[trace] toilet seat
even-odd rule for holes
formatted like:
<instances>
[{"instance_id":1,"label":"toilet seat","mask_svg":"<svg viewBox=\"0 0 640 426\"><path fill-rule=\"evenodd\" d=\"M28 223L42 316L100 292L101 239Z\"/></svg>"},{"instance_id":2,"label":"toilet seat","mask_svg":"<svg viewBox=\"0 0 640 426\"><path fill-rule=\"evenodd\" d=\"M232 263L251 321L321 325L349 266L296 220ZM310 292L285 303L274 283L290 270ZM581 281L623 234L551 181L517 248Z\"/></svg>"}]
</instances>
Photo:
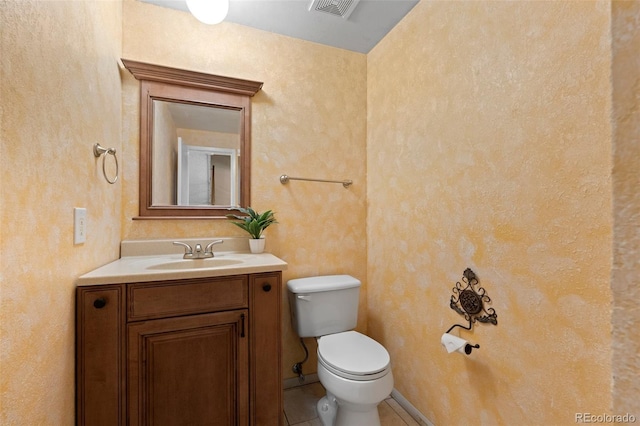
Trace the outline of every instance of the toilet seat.
<instances>
[{"instance_id":1,"label":"toilet seat","mask_svg":"<svg viewBox=\"0 0 640 426\"><path fill-rule=\"evenodd\" d=\"M386 349L378 342L360 333L353 331L345 332L322 336L318 341L318 360L327 370L341 377L359 381L374 380L384 376L390 371L390 357Z\"/></svg>"}]
</instances>

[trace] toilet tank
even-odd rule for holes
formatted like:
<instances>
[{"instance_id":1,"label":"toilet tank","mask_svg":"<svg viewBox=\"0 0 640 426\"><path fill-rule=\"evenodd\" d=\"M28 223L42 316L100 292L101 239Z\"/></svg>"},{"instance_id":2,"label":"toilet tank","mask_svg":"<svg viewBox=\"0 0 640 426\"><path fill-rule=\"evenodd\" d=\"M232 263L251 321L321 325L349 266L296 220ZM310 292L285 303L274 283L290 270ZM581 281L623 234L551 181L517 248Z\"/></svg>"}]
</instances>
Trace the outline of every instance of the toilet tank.
<instances>
[{"instance_id":1,"label":"toilet tank","mask_svg":"<svg viewBox=\"0 0 640 426\"><path fill-rule=\"evenodd\" d=\"M300 337L316 337L351 330L357 325L360 280L348 275L330 275L289 280L287 286L289 293L292 326Z\"/></svg>"}]
</instances>

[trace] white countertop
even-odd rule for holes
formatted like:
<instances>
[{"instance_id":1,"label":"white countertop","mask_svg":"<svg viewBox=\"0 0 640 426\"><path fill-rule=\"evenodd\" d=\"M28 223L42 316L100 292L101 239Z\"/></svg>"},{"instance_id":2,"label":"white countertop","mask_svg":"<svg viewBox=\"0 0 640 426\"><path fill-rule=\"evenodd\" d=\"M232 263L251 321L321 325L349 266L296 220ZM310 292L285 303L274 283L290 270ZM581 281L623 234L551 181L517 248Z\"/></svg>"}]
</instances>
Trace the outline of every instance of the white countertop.
<instances>
[{"instance_id":1,"label":"white countertop","mask_svg":"<svg viewBox=\"0 0 640 426\"><path fill-rule=\"evenodd\" d=\"M269 253L254 254L247 251L214 251L214 257L207 259L183 259L183 249L172 245L172 240L156 240L154 241L123 241L121 252L125 254L137 254L124 256L117 260L107 264L81 276L77 280L76 284L80 286L168 280L212 277L280 271L286 270L288 263ZM230 248L243 248L243 242L248 246L248 239L225 239L225 244ZM194 241L202 241L203 246L214 239L182 239L182 241L195 245ZM131 247L142 247L147 244L153 250L131 250ZM215 248L221 248L222 245L216 245ZM150 252L154 254L145 254Z\"/></svg>"}]
</instances>

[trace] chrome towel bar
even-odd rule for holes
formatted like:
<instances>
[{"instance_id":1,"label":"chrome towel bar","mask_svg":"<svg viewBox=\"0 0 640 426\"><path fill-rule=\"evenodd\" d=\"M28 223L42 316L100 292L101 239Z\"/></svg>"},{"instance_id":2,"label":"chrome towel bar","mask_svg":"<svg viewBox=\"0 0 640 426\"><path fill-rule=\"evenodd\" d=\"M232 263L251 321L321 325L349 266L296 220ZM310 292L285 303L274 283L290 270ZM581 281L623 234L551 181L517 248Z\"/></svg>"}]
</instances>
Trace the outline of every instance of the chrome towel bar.
<instances>
[{"instance_id":1,"label":"chrome towel bar","mask_svg":"<svg viewBox=\"0 0 640 426\"><path fill-rule=\"evenodd\" d=\"M335 180L315 179L309 178L291 177L285 174L280 176L280 183L285 184L292 180L310 181L317 182L340 183L347 189L353 182L352 180Z\"/></svg>"}]
</instances>

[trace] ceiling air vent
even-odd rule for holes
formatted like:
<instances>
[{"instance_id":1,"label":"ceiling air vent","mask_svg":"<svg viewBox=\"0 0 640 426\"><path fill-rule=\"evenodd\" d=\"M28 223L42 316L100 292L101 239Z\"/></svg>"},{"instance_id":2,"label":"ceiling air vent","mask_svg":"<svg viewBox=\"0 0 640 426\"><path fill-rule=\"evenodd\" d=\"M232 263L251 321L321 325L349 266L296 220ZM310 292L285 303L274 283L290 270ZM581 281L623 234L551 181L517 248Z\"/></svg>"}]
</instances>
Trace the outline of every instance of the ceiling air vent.
<instances>
[{"instance_id":1,"label":"ceiling air vent","mask_svg":"<svg viewBox=\"0 0 640 426\"><path fill-rule=\"evenodd\" d=\"M309 7L309 11L316 11L328 13L337 16L347 19L352 12L355 8L360 0L312 0Z\"/></svg>"}]
</instances>

